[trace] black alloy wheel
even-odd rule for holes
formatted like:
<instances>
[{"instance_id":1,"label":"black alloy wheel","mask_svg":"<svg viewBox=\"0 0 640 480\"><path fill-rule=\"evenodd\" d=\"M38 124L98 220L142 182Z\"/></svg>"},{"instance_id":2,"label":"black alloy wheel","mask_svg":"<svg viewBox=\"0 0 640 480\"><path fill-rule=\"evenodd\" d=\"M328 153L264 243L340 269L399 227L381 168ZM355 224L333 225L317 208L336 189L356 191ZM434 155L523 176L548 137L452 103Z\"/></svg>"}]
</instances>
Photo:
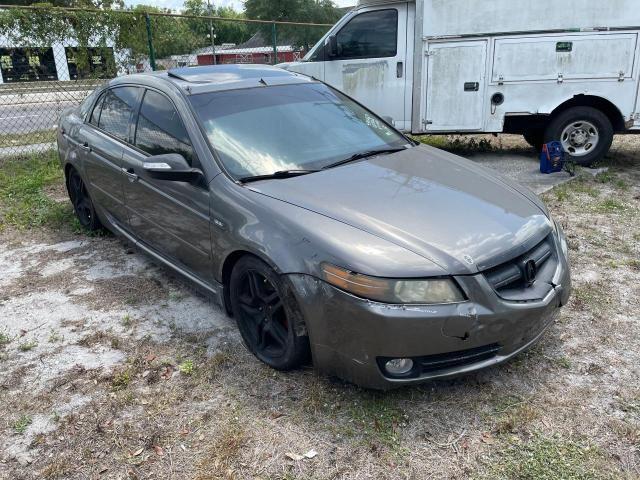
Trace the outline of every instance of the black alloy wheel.
<instances>
[{"instance_id":1,"label":"black alloy wheel","mask_svg":"<svg viewBox=\"0 0 640 480\"><path fill-rule=\"evenodd\" d=\"M71 169L69 173L67 185L70 198L73 205L74 211L82 227L88 230L93 231L103 228L96 214L93 203L89 195L84 182L79 174L75 169Z\"/></svg>"},{"instance_id":2,"label":"black alloy wheel","mask_svg":"<svg viewBox=\"0 0 640 480\"><path fill-rule=\"evenodd\" d=\"M235 266L230 278L230 298L232 310L245 345L261 361L278 370L289 370L301 366L309 358L309 344L305 329L298 328L301 320L291 307L292 298L285 299L285 289L282 281L273 269L255 257L247 256L240 259Z\"/></svg>"}]
</instances>

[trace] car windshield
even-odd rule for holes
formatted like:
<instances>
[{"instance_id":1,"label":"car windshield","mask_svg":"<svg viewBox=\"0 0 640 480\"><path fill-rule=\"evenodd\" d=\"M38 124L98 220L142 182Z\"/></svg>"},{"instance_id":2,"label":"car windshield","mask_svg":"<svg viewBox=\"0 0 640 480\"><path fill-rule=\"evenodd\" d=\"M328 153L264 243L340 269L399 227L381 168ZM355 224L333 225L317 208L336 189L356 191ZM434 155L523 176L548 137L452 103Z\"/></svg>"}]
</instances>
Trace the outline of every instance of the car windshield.
<instances>
[{"instance_id":1,"label":"car windshield","mask_svg":"<svg viewBox=\"0 0 640 480\"><path fill-rule=\"evenodd\" d=\"M388 126L383 121L340 93L320 83L302 84L245 89L199 94L190 97L192 103L211 143L229 173L237 178L272 174L292 170L317 170L360 153L368 151L401 148L409 145L407 139Z\"/></svg>"}]
</instances>

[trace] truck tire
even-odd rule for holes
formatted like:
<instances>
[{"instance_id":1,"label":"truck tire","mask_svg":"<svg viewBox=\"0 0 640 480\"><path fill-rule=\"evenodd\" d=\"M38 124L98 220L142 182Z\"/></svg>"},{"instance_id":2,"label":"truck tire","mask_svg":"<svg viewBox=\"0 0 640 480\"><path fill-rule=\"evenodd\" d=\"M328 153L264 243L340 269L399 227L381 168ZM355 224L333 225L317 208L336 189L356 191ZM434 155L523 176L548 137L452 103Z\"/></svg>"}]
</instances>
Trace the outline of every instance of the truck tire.
<instances>
[{"instance_id":1,"label":"truck tire","mask_svg":"<svg viewBox=\"0 0 640 480\"><path fill-rule=\"evenodd\" d=\"M602 159L608 151L612 143L614 133L612 124L608 117L599 110L592 107L581 107L571 108L560 113L552 120L545 131L544 138L544 143L555 141L560 141L569 159L577 164L585 166L592 166Z\"/></svg>"},{"instance_id":2,"label":"truck tire","mask_svg":"<svg viewBox=\"0 0 640 480\"><path fill-rule=\"evenodd\" d=\"M538 152L542 151L542 147L544 140L544 130L530 130L523 133L524 140Z\"/></svg>"}]
</instances>

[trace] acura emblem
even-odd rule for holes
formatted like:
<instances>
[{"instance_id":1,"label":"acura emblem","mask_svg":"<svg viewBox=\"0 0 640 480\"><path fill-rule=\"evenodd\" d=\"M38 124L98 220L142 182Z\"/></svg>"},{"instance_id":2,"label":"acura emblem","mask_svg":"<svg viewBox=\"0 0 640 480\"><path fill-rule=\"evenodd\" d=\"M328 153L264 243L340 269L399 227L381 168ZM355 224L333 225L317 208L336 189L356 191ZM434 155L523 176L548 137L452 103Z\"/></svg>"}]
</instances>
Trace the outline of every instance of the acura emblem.
<instances>
[{"instance_id":1,"label":"acura emblem","mask_svg":"<svg viewBox=\"0 0 640 480\"><path fill-rule=\"evenodd\" d=\"M535 261L531 259L527 261L524 265L524 275L526 283L529 285L533 284L536 278L537 271L537 267Z\"/></svg>"}]
</instances>

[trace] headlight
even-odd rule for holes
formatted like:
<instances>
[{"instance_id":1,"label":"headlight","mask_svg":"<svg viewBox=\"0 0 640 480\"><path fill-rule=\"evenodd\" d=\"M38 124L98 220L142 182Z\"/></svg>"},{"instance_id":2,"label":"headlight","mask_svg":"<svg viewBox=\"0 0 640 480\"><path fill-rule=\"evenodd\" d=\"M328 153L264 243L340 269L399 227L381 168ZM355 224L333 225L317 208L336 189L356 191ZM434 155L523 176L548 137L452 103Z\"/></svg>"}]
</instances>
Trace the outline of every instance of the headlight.
<instances>
[{"instance_id":1,"label":"headlight","mask_svg":"<svg viewBox=\"0 0 640 480\"><path fill-rule=\"evenodd\" d=\"M568 259L568 245L567 241L566 236L562 228L558 222L554 220L554 222L557 234L561 249L566 259L567 257Z\"/></svg>"},{"instance_id":2,"label":"headlight","mask_svg":"<svg viewBox=\"0 0 640 480\"><path fill-rule=\"evenodd\" d=\"M443 304L461 302L466 299L454 281L448 278L422 279L390 279L375 277L359 274L326 263L322 265L323 279L333 285L357 296L385 303L404 304Z\"/></svg>"}]
</instances>

